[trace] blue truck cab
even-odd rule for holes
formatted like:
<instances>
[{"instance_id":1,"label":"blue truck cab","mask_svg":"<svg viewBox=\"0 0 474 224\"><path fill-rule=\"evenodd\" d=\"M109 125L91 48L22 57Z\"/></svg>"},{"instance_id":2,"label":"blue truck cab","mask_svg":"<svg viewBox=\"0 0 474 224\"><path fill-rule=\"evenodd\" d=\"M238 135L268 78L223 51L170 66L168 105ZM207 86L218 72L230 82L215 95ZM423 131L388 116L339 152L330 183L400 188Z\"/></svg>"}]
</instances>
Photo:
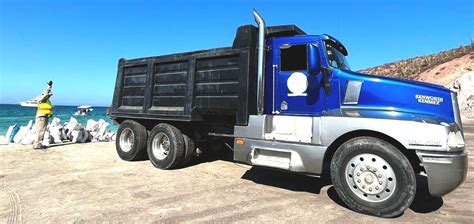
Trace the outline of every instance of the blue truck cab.
<instances>
[{"instance_id":1,"label":"blue truck cab","mask_svg":"<svg viewBox=\"0 0 474 224\"><path fill-rule=\"evenodd\" d=\"M263 53L259 63L263 64L263 108L258 116L250 116L249 126L235 127L235 142L234 159L248 164L271 167L303 173L318 174L329 172L336 190L343 201L355 210L384 217L397 215L408 207L413 199L417 187L413 171L420 172L427 176L430 194L437 197L445 195L461 184L467 174L467 157L464 148L464 141L456 94L442 86L419 82L358 73L351 70L346 59L348 52L342 43L330 35L302 35L263 39ZM265 23L259 15L254 13L260 29L265 33ZM324 164L328 158L332 159L329 170L324 170Z\"/></svg>"},{"instance_id":2,"label":"blue truck cab","mask_svg":"<svg viewBox=\"0 0 474 224\"><path fill-rule=\"evenodd\" d=\"M226 142L233 145L233 159L238 162L315 176L328 175L342 201L355 211L382 217L398 216L409 207L415 196L417 185L416 175L426 175L429 193L438 198L454 190L465 180L467 172L467 156L456 94L444 87L432 84L359 73L352 71L346 59L348 51L340 41L329 35L308 35L295 25L267 27L262 17L254 10L254 17L259 27L248 25L239 27L232 47L134 59L119 59L115 91L110 113L111 118L119 124L116 143L117 153L124 160L140 160L147 157L154 166L161 169L170 169L184 166L195 157L197 152L205 150L208 142Z\"/></svg>"}]
</instances>

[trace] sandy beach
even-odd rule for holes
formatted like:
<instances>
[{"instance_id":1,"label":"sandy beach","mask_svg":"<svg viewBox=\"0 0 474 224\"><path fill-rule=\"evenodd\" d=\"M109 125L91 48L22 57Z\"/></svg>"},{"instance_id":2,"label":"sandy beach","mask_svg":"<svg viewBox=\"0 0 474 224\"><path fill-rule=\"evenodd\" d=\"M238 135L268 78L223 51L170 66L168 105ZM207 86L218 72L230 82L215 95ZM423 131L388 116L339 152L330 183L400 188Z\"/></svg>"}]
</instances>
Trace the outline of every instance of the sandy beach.
<instances>
[{"instance_id":1,"label":"sandy beach","mask_svg":"<svg viewBox=\"0 0 474 224\"><path fill-rule=\"evenodd\" d=\"M31 146L13 145L0 147L0 223L19 223L72 222L76 223L97 222L195 222L199 221L212 222L272 222L276 220L290 222L419 222L423 223L444 222L455 222L472 223L474 219L473 191L474 187L474 122L464 124L470 166L467 180L457 189L441 199L428 196L426 185L420 184L414 203L402 216L392 219L383 219L360 214L352 211L343 206L334 189L328 182L317 178L251 167L234 163L224 156L213 158L206 158L189 167L175 170L160 170L153 167L148 160L136 162L124 162L116 155L114 143L96 143L56 145L46 150L32 150ZM419 177L422 183L424 177Z\"/></svg>"}]
</instances>

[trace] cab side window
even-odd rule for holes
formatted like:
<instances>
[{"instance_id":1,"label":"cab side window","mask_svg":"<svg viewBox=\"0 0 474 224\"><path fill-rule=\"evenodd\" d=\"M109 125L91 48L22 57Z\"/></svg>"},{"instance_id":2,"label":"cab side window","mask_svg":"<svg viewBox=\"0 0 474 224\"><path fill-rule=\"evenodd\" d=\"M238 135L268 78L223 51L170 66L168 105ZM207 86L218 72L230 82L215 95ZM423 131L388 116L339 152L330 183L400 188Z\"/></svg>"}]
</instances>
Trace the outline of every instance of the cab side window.
<instances>
[{"instance_id":1,"label":"cab side window","mask_svg":"<svg viewBox=\"0 0 474 224\"><path fill-rule=\"evenodd\" d=\"M280 59L281 71L290 71L307 70L307 46L306 44L304 45L282 45L280 48Z\"/></svg>"}]
</instances>

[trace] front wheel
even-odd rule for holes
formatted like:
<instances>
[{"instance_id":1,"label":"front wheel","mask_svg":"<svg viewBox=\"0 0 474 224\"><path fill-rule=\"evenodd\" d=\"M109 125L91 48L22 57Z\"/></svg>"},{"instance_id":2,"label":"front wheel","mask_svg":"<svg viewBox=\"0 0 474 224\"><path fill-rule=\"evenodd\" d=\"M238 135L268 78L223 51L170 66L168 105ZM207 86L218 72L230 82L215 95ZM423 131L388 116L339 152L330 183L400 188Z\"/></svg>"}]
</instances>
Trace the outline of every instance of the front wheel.
<instances>
[{"instance_id":1,"label":"front wheel","mask_svg":"<svg viewBox=\"0 0 474 224\"><path fill-rule=\"evenodd\" d=\"M413 200L416 192L416 180L414 172L410 163L406 157L395 147L386 141L371 137L359 137L350 140L341 145L334 155L331 164L331 178L335 188L342 201L352 209L362 213L383 217L392 217L400 215L409 207Z\"/></svg>"}]
</instances>

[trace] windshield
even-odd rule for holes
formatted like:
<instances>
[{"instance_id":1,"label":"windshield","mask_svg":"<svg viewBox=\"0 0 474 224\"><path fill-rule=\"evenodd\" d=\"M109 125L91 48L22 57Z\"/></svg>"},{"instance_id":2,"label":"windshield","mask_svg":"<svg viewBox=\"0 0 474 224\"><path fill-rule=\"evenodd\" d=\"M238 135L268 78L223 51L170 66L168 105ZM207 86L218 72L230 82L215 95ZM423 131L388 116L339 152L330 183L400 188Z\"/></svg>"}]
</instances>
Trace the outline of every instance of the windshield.
<instances>
[{"instance_id":1,"label":"windshield","mask_svg":"<svg viewBox=\"0 0 474 224\"><path fill-rule=\"evenodd\" d=\"M341 69L346 70L350 70L349 64L348 63L344 55L338 50L332 46L332 42L330 41L325 41L326 49L326 53L328 60L329 65L332 67Z\"/></svg>"}]
</instances>

